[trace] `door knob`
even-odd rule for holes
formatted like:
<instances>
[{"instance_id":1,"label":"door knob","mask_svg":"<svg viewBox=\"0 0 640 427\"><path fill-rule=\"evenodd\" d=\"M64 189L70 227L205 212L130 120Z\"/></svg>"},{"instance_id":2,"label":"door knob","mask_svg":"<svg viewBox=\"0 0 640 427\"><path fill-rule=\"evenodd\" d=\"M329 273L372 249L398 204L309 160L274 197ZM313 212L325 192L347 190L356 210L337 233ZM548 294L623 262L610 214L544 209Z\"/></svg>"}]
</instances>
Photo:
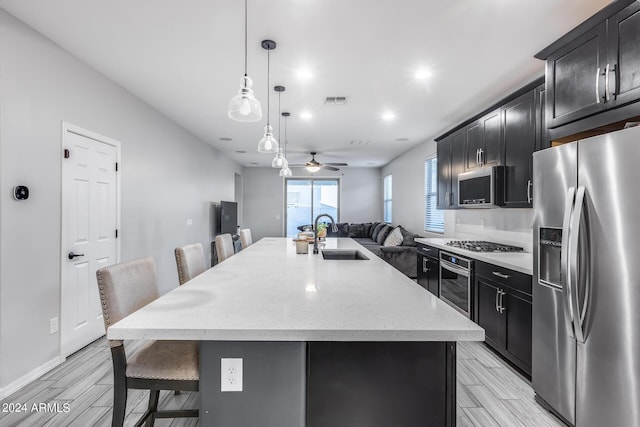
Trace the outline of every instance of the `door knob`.
<instances>
[{"instance_id":1,"label":"door knob","mask_svg":"<svg viewBox=\"0 0 640 427\"><path fill-rule=\"evenodd\" d=\"M68 255L68 259L70 260L72 260L76 257L80 257L85 255L83 254L76 254L73 252L69 252Z\"/></svg>"}]
</instances>

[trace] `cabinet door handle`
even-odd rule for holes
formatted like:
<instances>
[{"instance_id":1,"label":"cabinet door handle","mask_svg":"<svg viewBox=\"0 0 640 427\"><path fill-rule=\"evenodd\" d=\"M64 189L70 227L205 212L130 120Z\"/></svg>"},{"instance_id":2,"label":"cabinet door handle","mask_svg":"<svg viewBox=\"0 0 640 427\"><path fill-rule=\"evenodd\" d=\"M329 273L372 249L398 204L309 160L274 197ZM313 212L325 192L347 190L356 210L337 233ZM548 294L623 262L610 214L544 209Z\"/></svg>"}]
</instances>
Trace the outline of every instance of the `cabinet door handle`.
<instances>
[{"instance_id":1,"label":"cabinet door handle","mask_svg":"<svg viewBox=\"0 0 640 427\"><path fill-rule=\"evenodd\" d=\"M423 257L423 272L427 272L429 271L426 266L426 262L427 262L426 258Z\"/></svg>"},{"instance_id":2,"label":"cabinet door handle","mask_svg":"<svg viewBox=\"0 0 640 427\"><path fill-rule=\"evenodd\" d=\"M595 86L596 98L596 103L599 104L600 102L599 82L600 78L600 72L601 68L599 66L597 69Z\"/></svg>"},{"instance_id":3,"label":"cabinet door handle","mask_svg":"<svg viewBox=\"0 0 640 427\"><path fill-rule=\"evenodd\" d=\"M510 278L510 275L508 275L495 271L493 271L492 274L496 276L501 278L506 279Z\"/></svg>"},{"instance_id":4,"label":"cabinet door handle","mask_svg":"<svg viewBox=\"0 0 640 427\"><path fill-rule=\"evenodd\" d=\"M499 313L504 313L505 309L505 308L503 305L503 296L507 294L504 291L500 290L498 291L499 295Z\"/></svg>"},{"instance_id":5,"label":"cabinet door handle","mask_svg":"<svg viewBox=\"0 0 640 427\"><path fill-rule=\"evenodd\" d=\"M532 184L532 180L528 180L527 187L527 203L532 203L532 196L531 192L533 183Z\"/></svg>"},{"instance_id":6,"label":"cabinet door handle","mask_svg":"<svg viewBox=\"0 0 640 427\"><path fill-rule=\"evenodd\" d=\"M606 100L610 102L612 95L615 99L617 92L617 85L616 64L611 65L607 64L606 79L605 78ZM611 91L610 84L610 74L613 74L614 83L613 84L613 88Z\"/></svg>"},{"instance_id":7,"label":"cabinet door handle","mask_svg":"<svg viewBox=\"0 0 640 427\"><path fill-rule=\"evenodd\" d=\"M483 166L485 162L484 161L484 151L483 149L479 149L479 165L482 166Z\"/></svg>"},{"instance_id":8,"label":"cabinet door handle","mask_svg":"<svg viewBox=\"0 0 640 427\"><path fill-rule=\"evenodd\" d=\"M446 192L445 195L445 204L448 206L450 206L450 192Z\"/></svg>"},{"instance_id":9,"label":"cabinet door handle","mask_svg":"<svg viewBox=\"0 0 640 427\"><path fill-rule=\"evenodd\" d=\"M449 206L452 206L453 204L454 194L452 191L449 196Z\"/></svg>"},{"instance_id":10,"label":"cabinet door handle","mask_svg":"<svg viewBox=\"0 0 640 427\"><path fill-rule=\"evenodd\" d=\"M480 149L476 149L476 165L479 165L480 163Z\"/></svg>"},{"instance_id":11,"label":"cabinet door handle","mask_svg":"<svg viewBox=\"0 0 640 427\"><path fill-rule=\"evenodd\" d=\"M495 312L500 312L499 301L500 293L499 289L496 289L495 309L497 311Z\"/></svg>"},{"instance_id":12,"label":"cabinet door handle","mask_svg":"<svg viewBox=\"0 0 640 427\"><path fill-rule=\"evenodd\" d=\"M605 68L605 100L606 102L610 101L609 83L610 83L609 77L610 69L610 64L607 64Z\"/></svg>"}]
</instances>

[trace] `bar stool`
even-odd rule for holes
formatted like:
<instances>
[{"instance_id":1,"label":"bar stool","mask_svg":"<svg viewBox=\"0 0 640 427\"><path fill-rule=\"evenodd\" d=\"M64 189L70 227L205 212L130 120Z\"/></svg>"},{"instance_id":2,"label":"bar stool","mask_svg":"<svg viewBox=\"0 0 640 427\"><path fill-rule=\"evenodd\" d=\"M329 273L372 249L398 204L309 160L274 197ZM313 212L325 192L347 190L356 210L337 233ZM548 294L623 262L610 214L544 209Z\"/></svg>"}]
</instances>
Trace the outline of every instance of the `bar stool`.
<instances>
[{"instance_id":1,"label":"bar stool","mask_svg":"<svg viewBox=\"0 0 640 427\"><path fill-rule=\"evenodd\" d=\"M206 270L204 253L203 248L201 243L195 243L175 248L174 252L176 260L179 281L179 285L183 284Z\"/></svg>"},{"instance_id":2,"label":"bar stool","mask_svg":"<svg viewBox=\"0 0 640 427\"><path fill-rule=\"evenodd\" d=\"M242 249L246 249L248 246L252 244L252 241L251 230L247 228L248 229L241 229L239 233L241 245Z\"/></svg>"},{"instance_id":3,"label":"bar stool","mask_svg":"<svg viewBox=\"0 0 640 427\"><path fill-rule=\"evenodd\" d=\"M230 234L227 233L216 236L215 241L217 257L219 262L221 262L232 256L235 252L232 238Z\"/></svg>"},{"instance_id":4,"label":"bar stool","mask_svg":"<svg viewBox=\"0 0 640 427\"><path fill-rule=\"evenodd\" d=\"M123 340L108 340L111 350L114 374L114 398L112 420L112 426L119 427L124 424L128 389L150 389L148 408L136 424L138 426L146 422L146 426L152 426L157 418L199 417L198 410L170 410L158 411L159 390L199 391L199 364L198 341L145 341L133 354L126 354ZM160 294L157 283L155 263L152 257L146 257L99 269L96 273L104 321L106 328L158 298Z\"/></svg>"}]
</instances>

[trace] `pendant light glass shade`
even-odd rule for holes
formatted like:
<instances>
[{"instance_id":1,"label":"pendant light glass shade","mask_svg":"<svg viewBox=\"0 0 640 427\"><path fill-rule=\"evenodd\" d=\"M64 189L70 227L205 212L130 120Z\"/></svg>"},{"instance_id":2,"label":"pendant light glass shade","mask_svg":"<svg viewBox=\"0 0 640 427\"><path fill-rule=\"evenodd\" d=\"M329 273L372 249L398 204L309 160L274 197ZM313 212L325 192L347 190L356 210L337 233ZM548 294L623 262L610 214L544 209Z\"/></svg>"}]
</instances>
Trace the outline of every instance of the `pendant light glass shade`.
<instances>
[{"instance_id":1,"label":"pendant light glass shade","mask_svg":"<svg viewBox=\"0 0 640 427\"><path fill-rule=\"evenodd\" d=\"M244 9L244 27L245 31L244 62L244 75L241 79L239 92L231 100L228 107L228 115L231 119L242 122L253 122L261 120L262 116L262 110L259 102L255 97L252 88L253 83L247 72L247 0L245 0Z\"/></svg>"},{"instance_id":2,"label":"pendant light glass shade","mask_svg":"<svg viewBox=\"0 0 640 427\"><path fill-rule=\"evenodd\" d=\"M292 176L292 172L290 168L287 166L283 168L282 168L279 173L279 176L284 177Z\"/></svg>"},{"instance_id":3,"label":"pendant light glass shade","mask_svg":"<svg viewBox=\"0 0 640 427\"><path fill-rule=\"evenodd\" d=\"M242 122L253 122L261 120L262 116L262 112L260 103L255 97L252 88L253 81L246 75L241 78L241 79L239 92L230 101L228 109L228 116L232 119Z\"/></svg>"},{"instance_id":4,"label":"pendant light glass shade","mask_svg":"<svg viewBox=\"0 0 640 427\"><path fill-rule=\"evenodd\" d=\"M272 127L268 124L264 128L265 132L264 135L260 140L258 146L258 152L263 153L278 153L279 150L279 146L278 142L273 135L272 131Z\"/></svg>"},{"instance_id":5,"label":"pendant light glass shade","mask_svg":"<svg viewBox=\"0 0 640 427\"><path fill-rule=\"evenodd\" d=\"M275 168L281 168L288 167L288 162L284 156L281 151L279 151L274 158L272 162L272 167Z\"/></svg>"}]
</instances>

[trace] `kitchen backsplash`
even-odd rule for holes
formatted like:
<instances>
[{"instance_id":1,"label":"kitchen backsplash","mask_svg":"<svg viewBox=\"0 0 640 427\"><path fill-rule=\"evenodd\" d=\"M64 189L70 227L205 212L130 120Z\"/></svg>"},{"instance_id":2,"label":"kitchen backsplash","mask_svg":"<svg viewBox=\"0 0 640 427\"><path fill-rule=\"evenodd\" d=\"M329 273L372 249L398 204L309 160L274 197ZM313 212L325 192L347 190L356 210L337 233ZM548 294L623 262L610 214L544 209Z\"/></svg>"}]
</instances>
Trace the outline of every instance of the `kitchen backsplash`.
<instances>
[{"instance_id":1,"label":"kitchen backsplash","mask_svg":"<svg viewBox=\"0 0 640 427\"><path fill-rule=\"evenodd\" d=\"M451 235L455 238L470 240L485 240L524 247L525 251L532 252L533 237L532 233L533 209L497 209L463 209L447 211L445 221L449 226L446 234Z\"/></svg>"}]
</instances>

